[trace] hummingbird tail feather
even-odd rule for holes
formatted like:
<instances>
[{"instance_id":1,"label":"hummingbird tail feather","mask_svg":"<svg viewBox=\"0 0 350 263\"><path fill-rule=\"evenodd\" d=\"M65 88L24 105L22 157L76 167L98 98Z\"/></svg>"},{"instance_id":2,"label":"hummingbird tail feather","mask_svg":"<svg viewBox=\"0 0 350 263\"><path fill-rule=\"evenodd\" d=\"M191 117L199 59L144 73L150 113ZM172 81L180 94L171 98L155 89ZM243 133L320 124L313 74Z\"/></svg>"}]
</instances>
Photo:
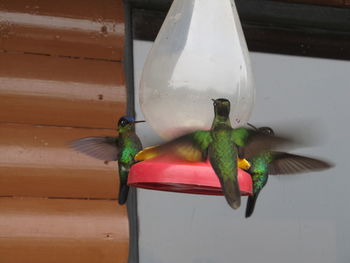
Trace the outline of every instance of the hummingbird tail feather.
<instances>
[{"instance_id":1,"label":"hummingbird tail feather","mask_svg":"<svg viewBox=\"0 0 350 263\"><path fill-rule=\"evenodd\" d=\"M258 193L257 193L253 195L248 197L246 209L245 213L245 217L248 218L253 214L256 202L258 197Z\"/></svg>"},{"instance_id":2,"label":"hummingbird tail feather","mask_svg":"<svg viewBox=\"0 0 350 263\"><path fill-rule=\"evenodd\" d=\"M227 202L233 209L237 209L239 208L241 203L241 199L240 190L238 185L237 182L234 182L230 180L228 180L224 183L222 183L222 189L224 193Z\"/></svg>"},{"instance_id":3,"label":"hummingbird tail feather","mask_svg":"<svg viewBox=\"0 0 350 263\"><path fill-rule=\"evenodd\" d=\"M118 203L121 205L125 204L127 200L129 190L129 186L128 186L125 184L120 184L119 194L118 199Z\"/></svg>"}]
</instances>

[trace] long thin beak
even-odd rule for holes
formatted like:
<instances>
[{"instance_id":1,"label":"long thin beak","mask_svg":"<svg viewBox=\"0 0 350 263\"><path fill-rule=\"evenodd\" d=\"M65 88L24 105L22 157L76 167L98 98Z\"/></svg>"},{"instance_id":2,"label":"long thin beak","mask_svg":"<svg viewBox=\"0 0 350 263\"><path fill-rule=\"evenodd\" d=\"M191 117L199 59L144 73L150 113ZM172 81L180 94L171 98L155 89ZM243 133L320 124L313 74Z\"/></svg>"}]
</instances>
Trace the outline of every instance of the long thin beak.
<instances>
[{"instance_id":1,"label":"long thin beak","mask_svg":"<svg viewBox=\"0 0 350 263\"><path fill-rule=\"evenodd\" d=\"M255 126L249 123L246 124L256 130L258 130Z\"/></svg>"},{"instance_id":2,"label":"long thin beak","mask_svg":"<svg viewBox=\"0 0 350 263\"><path fill-rule=\"evenodd\" d=\"M145 120L141 120L139 121L135 121L132 123L136 123L147 122Z\"/></svg>"},{"instance_id":3,"label":"long thin beak","mask_svg":"<svg viewBox=\"0 0 350 263\"><path fill-rule=\"evenodd\" d=\"M216 100L214 99L210 99L214 102L216 102Z\"/></svg>"}]
</instances>

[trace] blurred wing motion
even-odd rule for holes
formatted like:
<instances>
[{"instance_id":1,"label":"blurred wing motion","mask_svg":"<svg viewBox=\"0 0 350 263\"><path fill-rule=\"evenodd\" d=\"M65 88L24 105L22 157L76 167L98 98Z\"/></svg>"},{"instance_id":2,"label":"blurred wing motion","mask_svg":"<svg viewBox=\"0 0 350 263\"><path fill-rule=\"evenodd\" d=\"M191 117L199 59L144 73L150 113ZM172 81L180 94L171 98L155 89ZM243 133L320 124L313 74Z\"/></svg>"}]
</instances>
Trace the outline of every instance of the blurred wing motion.
<instances>
[{"instance_id":1,"label":"blurred wing motion","mask_svg":"<svg viewBox=\"0 0 350 263\"><path fill-rule=\"evenodd\" d=\"M260 192L264 187L267 182L269 175L281 175L301 173L315 171L323 170L332 167L332 164L328 163L328 162L308 157L297 155L281 152L266 152L249 160L251 163L251 167L249 171L252 177L253 185L253 195L248 197L245 218L250 217L254 211L255 205Z\"/></svg>"},{"instance_id":2,"label":"blurred wing motion","mask_svg":"<svg viewBox=\"0 0 350 263\"><path fill-rule=\"evenodd\" d=\"M327 169L332 167L333 165L328 162L308 157L280 152L271 152L273 161L268 165L268 174L273 175L284 175L289 174L302 173L316 171Z\"/></svg>"},{"instance_id":3,"label":"blurred wing motion","mask_svg":"<svg viewBox=\"0 0 350 263\"><path fill-rule=\"evenodd\" d=\"M245 128L237 128L232 131L232 138L234 143L239 146L239 157L248 159L253 157L259 154L283 145L290 144L292 143L292 139L280 137L277 136L264 134L256 130Z\"/></svg>"},{"instance_id":4,"label":"blurred wing motion","mask_svg":"<svg viewBox=\"0 0 350 263\"><path fill-rule=\"evenodd\" d=\"M143 161L154 158L160 155L161 154L158 150L157 147L159 147L159 145L154 146L148 147L138 153L135 157L135 161ZM237 161L237 165L240 169L247 170L250 168L250 164L246 159L242 159L238 158Z\"/></svg>"},{"instance_id":5,"label":"blurred wing motion","mask_svg":"<svg viewBox=\"0 0 350 263\"><path fill-rule=\"evenodd\" d=\"M181 159L192 162L202 161L206 160L207 156L207 150L210 143L212 141L211 136L209 131L196 131L191 133L181 136L161 145L149 147L140 152L135 156L135 160L139 161L151 159L164 154L171 154Z\"/></svg>"},{"instance_id":6,"label":"blurred wing motion","mask_svg":"<svg viewBox=\"0 0 350 263\"><path fill-rule=\"evenodd\" d=\"M135 155L134 160L137 161L143 161L147 160L152 159L162 154L159 149L160 148L159 146L161 145L157 145L153 146L147 147L142 150Z\"/></svg>"},{"instance_id":7,"label":"blurred wing motion","mask_svg":"<svg viewBox=\"0 0 350 263\"><path fill-rule=\"evenodd\" d=\"M100 160L109 161L117 161L118 157L119 150L117 146L118 138L116 137L104 136L106 137L87 137L75 140L69 143L70 147L77 151Z\"/></svg>"}]
</instances>

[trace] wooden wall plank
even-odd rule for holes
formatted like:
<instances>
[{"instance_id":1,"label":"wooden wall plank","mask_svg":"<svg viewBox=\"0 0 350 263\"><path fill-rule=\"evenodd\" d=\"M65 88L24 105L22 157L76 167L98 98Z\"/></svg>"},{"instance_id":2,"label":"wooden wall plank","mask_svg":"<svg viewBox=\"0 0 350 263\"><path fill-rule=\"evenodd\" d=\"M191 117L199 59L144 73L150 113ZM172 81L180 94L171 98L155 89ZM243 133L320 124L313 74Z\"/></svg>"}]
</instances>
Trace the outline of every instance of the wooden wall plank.
<instances>
[{"instance_id":1,"label":"wooden wall plank","mask_svg":"<svg viewBox=\"0 0 350 263\"><path fill-rule=\"evenodd\" d=\"M51 0L2 0L0 3L0 8L7 11L12 12L23 13L27 12L40 15L44 15L56 17L86 18L97 19L104 19L108 21L116 21L124 24L123 1L119 0L99 0L97 4L95 0L76 0L72 1L64 0L59 1Z\"/></svg>"},{"instance_id":2,"label":"wooden wall plank","mask_svg":"<svg viewBox=\"0 0 350 263\"><path fill-rule=\"evenodd\" d=\"M6 53L0 53L0 76L4 77L4 76L16 78L38 79L47 80L59 80L68 82L85 83L98 83L104 85L124 85L124 76L122 64L118 62L112 62L84 59L75 59L53 56L41 56L28 54Z\"/></svg>"},{"instance_id":3,"label":"wooden wall plank","mask_svg":"<svg viewBox=\"0 0 350 263\"><path fill-rule=\"evenodd\" d=\"M124 207L119 206L116 201L92 200L62 200L21 198L0 198L0 263L54 263L69 262L100 263L127 262L128 244L128 223Z\"/></svg>"},{"instance_id":4,"label":"wooden wall plank","mask_svg":"<svg viewBox=\"0 0 350 263\"><path fill-rule=\"evenodd\" d=\"M104 130L86 129L36 126L2 124L0 127L0 152L2 153L0 159L0 196L22 196L45 197L90 198L116 199L119 187L119 181L116 162L110 162L106 165L104 162L76 152L68 147L67 143L74 139L89 136L114 136L118 134L114 131L110 130Z\"/></svg>"},{"instance_id":5,"label":"wooden wall plank","mask_svg":"<svg viewBox=\"0 0 350 263\"><path fill-rule=\"evenodd\" d=\"M118 62L101 61L82 59L73 59L50 56L41 56L25 54L0 53L0 123L5 122L63 126L103 128L114 128L120 116L125 115L126 92L122 64Z\"/></svg>"},{"instance_id":6,"label":"wooden wall plank","mask_svg":"<svg viewBox=\"0 0 350 263\"><path fill-rule=\"evenodd\" d=\"M116 162L106 163L73 151L67 144L70 140L88 136L116 136L116 123L126 109L126 92L122 60L124 45L124 9L122 0L61 0L2 0L0 4L0 222L0 263L7 263L96 263L127 262L129 233L126 206L117 205L119 182Z\"/></svg>"},{"instance_id":7,"label":"wooden wall plank","mask_svg":"<svg viewBox=\"0 0 350 263\"><path fill-rule=\"evenodd\" d=\"M47 0L3 0L0 4L0 49L15 51L21 51L71 56L75 56L116 60L122 60L123 56L124 26L123 6L122 1L106 0L95 1L91 0L77 0L73 1L63 0L59 1Z\"/></svg>"}]
</instances>

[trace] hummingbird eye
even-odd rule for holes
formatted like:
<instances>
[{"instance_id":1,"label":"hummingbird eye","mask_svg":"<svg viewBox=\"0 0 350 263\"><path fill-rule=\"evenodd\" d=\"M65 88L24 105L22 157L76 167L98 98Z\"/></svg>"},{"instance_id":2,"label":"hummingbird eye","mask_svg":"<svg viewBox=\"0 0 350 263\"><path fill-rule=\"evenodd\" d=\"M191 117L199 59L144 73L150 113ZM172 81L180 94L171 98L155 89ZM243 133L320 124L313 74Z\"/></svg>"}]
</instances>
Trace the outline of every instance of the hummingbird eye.
<instances>
[{"instance_id":1,"label":"hummingbird eye","mask_svg":"<svg viewBox=\"0 0 350 263\"><path fill-rule=\"evenodd\" d=\"M122 118L122 120L121 118L118 124L118 126L124 127L125 126L128 124L129 124L129 122L126 118Z\"/></svg>"},{"instance_id":2,"label":"hummingbird eye","mask_svg":"<svg viewBox=\"0 0 350 263\"><path fill-rule=\"evenodd\" d=\"M269 135L274 135L274 130L273 132L272 128L268 127L260 127L258 130L264 134Z\"/></svg>"}]
</instances>

